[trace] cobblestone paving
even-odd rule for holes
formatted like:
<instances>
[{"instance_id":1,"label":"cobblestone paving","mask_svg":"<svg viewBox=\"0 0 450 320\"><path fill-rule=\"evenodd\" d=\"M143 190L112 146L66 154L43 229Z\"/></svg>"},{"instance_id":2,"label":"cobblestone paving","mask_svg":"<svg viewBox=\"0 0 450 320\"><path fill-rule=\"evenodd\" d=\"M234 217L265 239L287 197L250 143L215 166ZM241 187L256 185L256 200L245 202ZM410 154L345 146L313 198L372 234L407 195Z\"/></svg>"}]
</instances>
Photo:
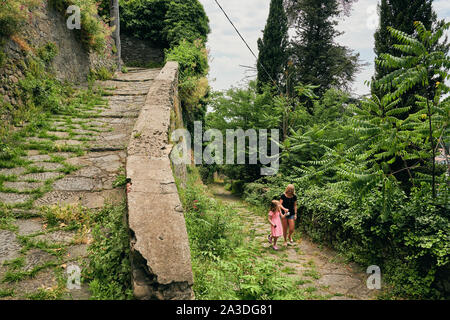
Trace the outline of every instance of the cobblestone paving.
<instances>
[{"instance_id":1,"label":"cobblestone paving","mask_svg":"<svg viewBox=\"0 0 450 320\"><path fill-rule=\"evenodd\" d=\"M70 264L81 267L87 256L87 248L90 241L89 233L82 236L63 224L55 228L47 228L43 214L47 206L82 206L89 209L100 209L107 203L123 202L125 196L123 188L114 188L114 183L119 175L123 175L126 157L126 147L133 127L153 80L159 73L160 69L150 69L130 68L127 74L120 73L112 80L95 82L95 87L103 89L103 101L68 114L59 114L51 116L49 130L41 130L37 136L28 136L18 141L26 152L14 168L0 168L0 206L14 213L15 218L11 221L0 220L0 299L10 299L39 298L38 293L55 287L68 276L64 271ZM80 290L68 290L63 298L72 299L89 299L89 292L85 286ZM13 274L26 275L16 279L12 278Z\"/></svg>"}]
</instances>

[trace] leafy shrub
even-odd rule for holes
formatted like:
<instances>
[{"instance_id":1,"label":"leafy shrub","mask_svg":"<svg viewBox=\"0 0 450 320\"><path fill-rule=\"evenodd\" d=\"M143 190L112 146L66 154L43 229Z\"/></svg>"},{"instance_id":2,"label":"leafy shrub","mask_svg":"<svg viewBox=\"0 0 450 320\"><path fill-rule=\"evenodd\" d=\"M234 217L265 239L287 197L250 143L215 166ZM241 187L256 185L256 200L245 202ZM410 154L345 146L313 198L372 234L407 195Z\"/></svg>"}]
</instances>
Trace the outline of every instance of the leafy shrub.
<instances>
[{"instance_id":1,"label":"leafy shrub","mask_svg":"<svg viewBox=\"0 0 450 320\"><path fill-rule=\"evenodd\" d=\"M163 21L164 21L169 1L165 0L120 0L121 12L121 30L125 33L135 37L139 39L148 40L154 45L161 47L169 47L163 31L164 25Z\"/></svg>"},{"instance_id":2,"label":"leafy shrub","mask_svg":"<svg viewBox=\"0 0 450 320\"><path fill-rule=\"evenodd\" d=\"M166 61L177 61L180 67L179 84L179 89L180 98L183 109L183 118L187 124L187 128L192 131L194 121L203 119L206 113L207 97L209 93L209 85L206 76L208 72L208 54L206 48L201 40L197 40L190 42L183 40L178 46L166 51Z\"/></svg>"},{"instance_id":3,"label":"leafy shrub","mask_svg":"<svg viewBox=\"0 0 450 320\"><path fill-rule=\"evenodd\" d=\"M127 0L121 0L121 20L123 32L140 39L148 40L154 45L164 48L172 48L176 46L184 40L191 42L197 39L201 39L206 42L207 35L210 31L206 14L202 5L198 0Z\"/></svg>"},{"instance_id":4,"label":"leafy shrub","mask_svg":"<svg viewBox=\"0 0 450 320\"><path fill-rule=\"evenodd\" d=\"M190 78L194 78L203 76L208 73L208 60L207 51L202 41L200 40L196 40L192 42L186 40L182 40L180 44L166 51L166 61L178 61L180 68L180 78L182 82Z\"/></svg>"},{"instance_id":5,"label":"leafy shrub","mask_svg":"<svg viewBox=\"0 0 450 320\"><path fill-rule=\"evenodd\" d=\"M18 155L16 150L12 147L11 146L0 141L0 160L10 160L17 156Z\"/></svg>"},{"instance_id":6,"label":"leafy shrub","mask_svg":"<svg viewBox=\"0 0 450 320\"><path fill-rule=\"evenodd\" d=\"M58 49L55 43L51 42L48 42L48 43L38 49L37 52L38 57L46 64L50 64L57 55L59 50Z\"/></svg>"},{"instance_id":7,"label":"leafy shrub","mask_svg":"<svg viewBox=\"0 0 450 320\"><path fill-rule=\"evenodd\" d=\"M40 108L45 111L49 111L56 114L62 110L64 96L68 93L68 88L64 86L61 82L54 78L48 77L44 74L40 74L33 71L28 71L23 79L19 80L20 97L25 104L30 104ZM40 62L32 62L36 65Z\"/></svg>"},{"instance_id":8,"label":"leafy shrub","mask_svg":"<svg viewBox=\"0 0 450 320\"><path fill-rule=\"evenodd\" d=\"M110 38L112 30L98 15L98 6L97 1L93 0L49 0L49 5L66 15L67 15L66 10L69 6L74 5L78 6L80 8L81 18L81 30L74 30L78 35L83 44L88 50L92 50L100 54L103 54L107 47L107 39Z\"/></svg>"},{"instance_id":9,"label":"leafy shrub","mask_svg":"<svg viewBox=\"0 0 450 320\"><path fill-rule=\"evenodd\" d=\"M389 214L383 213L383 195L381 186L375 189L363 199L346 186L330 184L325 186L318 186L313 183L298 182L296 186L299 208L299 226L316 241L327 244L335 248L349 259L357 262L364 266L377 265L381 267L393 295L420 299L445 298L446 294L444 289L445 275L449 274L450 263L449 259L450 245L449 238L450 222L446 207L432 198L429 184L424 184L419 188L413 189L409 197L397 186L392 188L386 201L389 205ZM267 205L275 197L282 193L286 185L293 181L285 177L269 177L246 185L244 193L245 200L256 205Z\"/></svg>"},{"instance_id":10,"label":"leafy shrub","mask_svg":"<svg viewBox=\"0 0 450 320\"><path fill-rule=\"evenodd\" d=\"M114 71L113 71L103 66L95 70L90 70L90 72L89 77L88 75L89 80L101 80L103 81L111 79L114 75Z\"/></svg>"},{"instance_id":11,"label":"leafy shrub","mask_svg":"<svg viewBox=\"0 0 450 320\"><path fill-rule=\"evenodd\" d=\"M199 174L201 178L202 182L206 184L211 183L214 181L214 174L217 168L215 167L217 166L199 166L198 168Z\"/></svg>"},{"instance_id":12,"label":"leafy shrub","mask_svg":"<svg viewBox=\"0 0 450 320\"><path fill-rule=\"evenodd\" d=\"M37 0L8 0L6 1L2 1L0 5L0 37L8 37L19 31L21 26L23 26L30 18L32 10L36 8L41 2Z\"/></svg>"},{"instance_id":13,"label":"leafy shrub","mask_svg":"<svg viewBox=\"0 0 450 320\"><path fill-rule=\"evenodd\" d=\"M164 32L170 47L177 45L184 41L193 42L199 38L204 44L210 31L209 24L209 20L205 12L202 4L197 0L171 0L168 5L168 9L164 21Z\"/></svg>"},{"instance_id":14,"label":"leafy shrub","mask_svg":"<svg viewBox=\"0 0 450 320\"><path fill-rule=\"evenodd\" d=\"M99 213L95 215L96 223L93 229L93 236L94 240L88 249L90 257L88 268L83 269L83 277L89 281L90 290L92 294L91 298L97 300L107 300L132 299L131 278L131 267L129 257L129 240L128 229L124 220L126 206L124 203L120 205L108 206L102 209Z\"/></svg>"}]
</instances>

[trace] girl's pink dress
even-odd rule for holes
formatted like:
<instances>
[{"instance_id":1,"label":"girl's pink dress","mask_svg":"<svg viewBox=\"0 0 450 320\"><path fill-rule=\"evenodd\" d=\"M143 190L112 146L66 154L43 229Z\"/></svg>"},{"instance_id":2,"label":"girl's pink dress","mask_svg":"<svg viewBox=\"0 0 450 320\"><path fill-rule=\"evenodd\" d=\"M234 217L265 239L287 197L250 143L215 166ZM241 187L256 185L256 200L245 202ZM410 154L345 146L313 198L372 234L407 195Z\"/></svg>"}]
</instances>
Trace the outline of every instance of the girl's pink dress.
<instances>
[{"instance_id":1,"label":"girl's pink dress","mask_svg":"<svg viewBox=\"0 0 450 320\"><path fill-rule=\"evenodd\" d=\"M270 219L272 223L276 225L276 227L272 226L271 227L271 233L272 237L279 237L283 235L283 233L281 221L281 214L279 211L275 212L270 211L269 214Z\"/></svg>"}]
</instances>

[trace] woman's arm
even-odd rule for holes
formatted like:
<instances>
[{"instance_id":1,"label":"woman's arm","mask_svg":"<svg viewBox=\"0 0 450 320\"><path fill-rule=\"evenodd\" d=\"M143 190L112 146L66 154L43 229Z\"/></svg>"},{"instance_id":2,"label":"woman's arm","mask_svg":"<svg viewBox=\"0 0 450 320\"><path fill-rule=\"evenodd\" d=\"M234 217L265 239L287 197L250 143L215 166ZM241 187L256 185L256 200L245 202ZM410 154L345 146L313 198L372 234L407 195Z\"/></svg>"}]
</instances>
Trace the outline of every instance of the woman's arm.
<instances>
[{"instance_id":1,"label":"woman's arm","mask_svg":"<svg viewBox=\"0 0 450 320\"><path fill-rule=\"evenodd\" d=\"M294 220L297 220L297 201L295 201L294 204L294 214L295 212Z\"/></svg>"}]
</instances>

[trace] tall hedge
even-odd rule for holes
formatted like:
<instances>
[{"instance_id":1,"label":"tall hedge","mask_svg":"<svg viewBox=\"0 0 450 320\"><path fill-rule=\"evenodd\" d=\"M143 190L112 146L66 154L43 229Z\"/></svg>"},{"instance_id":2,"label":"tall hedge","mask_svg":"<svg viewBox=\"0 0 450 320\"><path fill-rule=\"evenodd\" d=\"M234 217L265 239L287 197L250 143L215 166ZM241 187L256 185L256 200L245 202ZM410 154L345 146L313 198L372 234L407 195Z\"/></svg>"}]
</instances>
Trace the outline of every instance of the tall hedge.
<instances>
[{"instance_id":1,"label":"tall hedge","mask_svg":"<svg viewBox=\"0 0 450 320\"><path fill-rule=\"evenodd\" d=\"M121 27L123 32L143 40L150 40L153 44L163 48L171 48L179 44L183 39L192 42L198 38L205 42L210 31L208 18L201 3L197 0L120 0L121 10Z\"/></svg>"}]
</instances>

